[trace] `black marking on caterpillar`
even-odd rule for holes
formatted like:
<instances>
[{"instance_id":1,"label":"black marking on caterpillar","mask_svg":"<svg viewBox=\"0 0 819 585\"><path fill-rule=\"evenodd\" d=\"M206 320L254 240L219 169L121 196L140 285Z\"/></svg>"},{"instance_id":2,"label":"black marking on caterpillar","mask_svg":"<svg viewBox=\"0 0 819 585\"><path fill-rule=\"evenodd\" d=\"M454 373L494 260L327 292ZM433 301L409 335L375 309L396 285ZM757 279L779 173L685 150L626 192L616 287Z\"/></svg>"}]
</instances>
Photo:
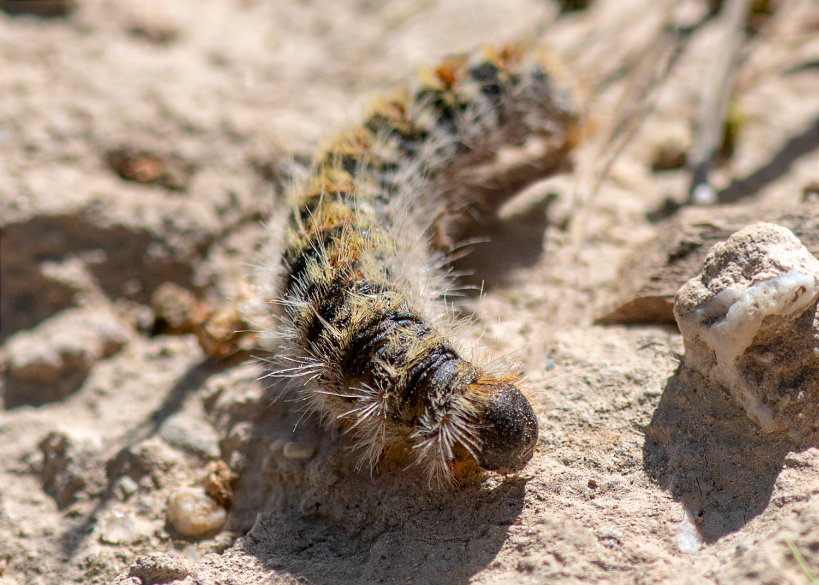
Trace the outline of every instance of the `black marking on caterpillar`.
<instances>
[{"instance_id":1,"label":"black marking on caterpillar","mask_svg":"<svg viewBox=\"0 0 819 585\"><path fill-rule=\"evenodd\" d=\"M517 375L466 359L453 330L452 312L444 301L451 285L439 267L447 264L441 252L465 207L485 204L488 199L558 167L576 140L578 116L541 57L511 48L485 49L447 59L437 68L420 73L413 89L381 99L360 127L342 134L316 157L309 181L294 192L279 271L274 279L280 308L279 353L284 365L271 374L290 378L307 404L329 422L342 424L363 452L361 461L374 466L388 447L407 446L430 480L443 484L457 482L458 467L473 462L485 470L518 470L530 460L537 440L538 422L531 406L517 386ZM545 144L542 154L526 163L525 179L514 173L493 184L484 183L474 171L494 159L501 146L521 146L533 137ZM445 236L435 242L436 229Z\"/></svg>"}]
</instances>

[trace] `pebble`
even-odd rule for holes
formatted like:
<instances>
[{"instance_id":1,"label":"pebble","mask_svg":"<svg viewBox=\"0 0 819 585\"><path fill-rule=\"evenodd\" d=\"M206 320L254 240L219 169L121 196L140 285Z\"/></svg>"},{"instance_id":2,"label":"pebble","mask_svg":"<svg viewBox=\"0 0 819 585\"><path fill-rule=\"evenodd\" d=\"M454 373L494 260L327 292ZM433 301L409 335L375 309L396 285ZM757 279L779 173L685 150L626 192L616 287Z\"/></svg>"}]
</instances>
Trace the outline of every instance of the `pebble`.
<instances>
[{"instance_id":1,"label":"pebble","mask_svg":"<svg viewBox=\"0 0 819 585\"><path fill-rule=\"evenodd\" d=\"M75 501L80 493L84 491L87 485L86 472L97 464L97 458L99 446L94 440L78 432L73 433L55 430L47 434L38 444L42 458L42 465L40 473L44 491L53 497L59 509L65 509Z\"/></svg>"},{"instance_id":2,"label":"pebble","mask_svg":"<svg viewBox=\"0 0 819 585\"><path fill-rule=\"evenodd\" d=\"M681 553L688 554L695 554L699 553L703 540L700 534L693 516L687 508L683 509L683 517L677 528L676 540L678 549Z\"/></svg>"},{"instance_id":3,"label":"pebble","mask_svg":"<svg viewBox=\"0 0 819 585\"><path fill-rule=\"evenodd\" d=\"M134 521L131 516L122 511L117 509L112 509L102 520L101 532L99 538L100 542L106 544L125 544L133 542L138 535Z\"/></svg>"},{"instance_id":4,"label":"pebble","mask_svg":"<svg viewBox=\"0 0 819 585\"><path fill-rule=\"evenodd\" d=\"M316 446L312 444L308 443L286 442L283 448L283 455L286 459L295 460L309 460L316 454Z\"/></svg>"},{"instance_id":5,"label":"pebble","mask_svg":"<svg viewBox=\"0 0 819 585\"><path fill-rule=\"evenodd\" d=\"M204 487L208 494L217 502L222 506L229 507L233 499L234 493L231 483L235 480L235 476L229 466L223 460L211 461L206 467L205 472Z\"/></svg>"},{"instance_id":6,"label":"pebble","mask_svg":"<svg viewBox=\"0 0 819 585\"><path fill-rule=\"evenodd\" d=\"M139 485L129 476L123 476L116 483L118 496L123 500L126 500L139 489Z\"/></svg>"},{"instance_id":7,"label":"pebble","mask_svg":"<svg viewBox=\"0 0 819 585\"><path fill-rule=\"evenodd\" d=\"M185 536L199 536L219 530L225 522L227 514L226 510L204 492L203 488L186 487L176 488L169 498L167 515L170 522L177 532Z\"/></svg>"}]
</instances>

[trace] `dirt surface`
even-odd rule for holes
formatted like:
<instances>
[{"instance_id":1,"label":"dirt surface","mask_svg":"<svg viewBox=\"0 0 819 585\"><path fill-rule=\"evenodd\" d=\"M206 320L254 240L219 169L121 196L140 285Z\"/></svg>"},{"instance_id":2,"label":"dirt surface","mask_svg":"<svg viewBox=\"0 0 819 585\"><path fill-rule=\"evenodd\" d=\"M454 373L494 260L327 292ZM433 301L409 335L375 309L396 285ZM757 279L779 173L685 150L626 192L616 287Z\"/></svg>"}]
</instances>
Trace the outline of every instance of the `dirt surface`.
<instances>
[{"instance_id":1,"label":"dirt surface","mask_svg":"<svg viewBox=\"0 0 819 585\"><path fill-rule=\"evenodd\" d=\"M645 0L594 2L589 10L559 16L554 5L537 0L281 2L254 0L82 0L40 3L0 2L0 320L0 390L0 584L101 583L529 583L808 584L792 549L819 568L819 446L783 443L757 430L727 394L697 394L698 380L676 373L684 344L673 325L595 325L624 298L620 264L673 227L688 184L675 158L689 147L702 81L721 37L700 2L662 3ZM206 355L195 337L157 318L156 291L168 282L187 290L196 301L217 308L244 294L254 264L264 262L265 220L281 208L283 191L322 139L355 119L373 96L407 78L415 68L482 42L547 42L584 88L589 133L576 152L574 170L531 186L490 222L495 243L478 246L462 267L489 270L468 278L484 283L484 298L466 300L492 350L513 353L524 366L541 427L538 452L517 476L487 475L453 492L434 491L399 463L358 471L344 436L318 427L261 380L265 365L244 352L218 359ZM819 206L815 193L819 174L819 14L813 1L772 2L773 14L757 16L739 68L734 106L739 113L733 153L713 175L721 203L707 220L720 227L722 214L765 221ZM612 149L604 146L627 100L660 49L667 21L691 27L673 68L635 134L596 190L593 181ZM180 489L200 485L230 509L224 526L204 536L182 536L167 519L168 499Z\"/></svg>"}]
</instances>

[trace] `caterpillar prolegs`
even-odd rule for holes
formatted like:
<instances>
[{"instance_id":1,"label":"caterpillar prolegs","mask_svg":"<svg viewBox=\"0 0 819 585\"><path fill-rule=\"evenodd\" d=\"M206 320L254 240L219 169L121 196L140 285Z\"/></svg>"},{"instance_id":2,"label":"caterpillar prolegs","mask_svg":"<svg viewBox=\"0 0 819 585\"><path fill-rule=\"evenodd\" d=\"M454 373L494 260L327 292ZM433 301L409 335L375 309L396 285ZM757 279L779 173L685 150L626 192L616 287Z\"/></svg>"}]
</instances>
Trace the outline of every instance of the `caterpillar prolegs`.
<instances>
[{"instance_id":1,"label":"caterpillar prolegs","mask_svg":"<svg viewBox=\"0 0 819 585\"><path fill-rule=\"evenodd\" d=\"M303 399L326 420L340 423L362 450L362 461L374 466L387 448L406 446L432 483L456 483L460 466L472 462L484 469L505 472L522 468L532 456L539 427L533 408L516 385L517 375L466 359L453 332L458 327L446 298L451 285L445 271L447 250L469 208L494 205L493 201L529 180L560 167L577 138L578 116L567 92L559 86L542 56L507 47L487 48L449 58L435 68L419 72L412 87L379 100L360 126L343 133L324 147L314 160L308 181L293 191L280 269L276 277L280 325L282 367L273 374L291 378ZM504 173L487 174L501 150L511 148L527 153L519 164L508 165Z\"/></svg>"}]
</instances>

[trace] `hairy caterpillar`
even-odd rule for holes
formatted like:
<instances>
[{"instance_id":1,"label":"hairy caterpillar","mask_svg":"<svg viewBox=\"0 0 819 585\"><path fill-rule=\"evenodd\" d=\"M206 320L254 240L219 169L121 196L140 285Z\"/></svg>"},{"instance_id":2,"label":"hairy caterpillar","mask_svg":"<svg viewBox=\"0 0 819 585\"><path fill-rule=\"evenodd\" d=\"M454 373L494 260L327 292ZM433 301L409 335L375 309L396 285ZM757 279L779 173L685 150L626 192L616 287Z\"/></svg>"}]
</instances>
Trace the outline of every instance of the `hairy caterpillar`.
<instances>
[{"instance_id":1,"label":"hairy caterpillar","mask_svg":"<svg viewBox=\"0 0 819 585\"><path fill-rule=\"evenodd\" d=\"M539 427L532 407L516 385L517 375L465 359L452 333L457 326L445 297L451 286L442 268L461 219L469 208L491 205L494 198L560 166L577 138L578 117L566 92L558 87L542 56L509 48L485 48L451 58L417 76L414 87L381 99L361 125L340 135L315 157L309 180L292 193L279 270L273 279L279 307L280 367L271 375L291 378L308 405L329 421L339 421L363 452L361 461L374 466L388 447L407 446L432 483L456 483L459 466L473 462L483 469L501 471L519 470L532 456ZM498 177L485 172L505 146L528 153Z\"/></svg>"}]
</instances>

